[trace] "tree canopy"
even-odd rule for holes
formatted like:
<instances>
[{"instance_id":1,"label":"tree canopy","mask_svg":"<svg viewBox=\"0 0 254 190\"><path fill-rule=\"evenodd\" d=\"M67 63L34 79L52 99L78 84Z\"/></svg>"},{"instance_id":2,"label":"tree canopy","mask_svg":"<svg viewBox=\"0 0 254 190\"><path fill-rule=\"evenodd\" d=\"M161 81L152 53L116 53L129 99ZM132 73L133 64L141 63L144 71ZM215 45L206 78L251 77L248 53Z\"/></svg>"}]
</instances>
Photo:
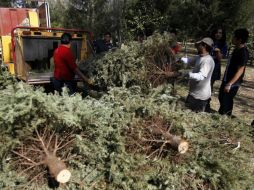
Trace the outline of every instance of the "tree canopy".
<instances>
[{"instance_id":1,"label":"tree canopy","mask_svg":"<svg viewBox=\"0 0 254 190\"><path fill-rule=\"evenodd\" d=\"M221 25L229 32L238 27L246 25L252 11L251 0L227 0L223 1L215 0L159 0L155 1L149 0L109 0L105 1L99 0L90 0L86 1L78 0L71 0L65 4L65 9L64 14L57 9L63 9L63 4L60 0L51 2L53 9L51 9L53 24L54 22L57 26L86 28L91 29L96 35L100 35L103 31L107 30L124 38L132 38L140 31L144 32L146 35L150 35L155 31L169 31L172 29L178 29L180 37L201 37L208 34L214 26Z\"/></svg>"},{"instance_id":2,"label":"tree canopy","mask_svg":"<svg viewBox=\"0 0 254 190\"><path fill-rule=\"evenodd\" d=\"M253 4L253 0L225 0L223 1L217 0L137 0L70 0L66 1L60 0L50 0L50 6L52 26L59 27L88 29L94 32L95 36L99 36L106 31L111 32L116 37L120 39L132 39L136 36L138 32L142 32L149 36L155 31L169 31L176 28L179 33L179 38L200 38L210 33L211 29L215 26L220 25L224 27L228 33L232 32L236 27L251 27L250 18L254 11ZM29 7L33 6L32 1L22 0L1 0L0 6L4 6Z\"/></svg>"}]
</instances>

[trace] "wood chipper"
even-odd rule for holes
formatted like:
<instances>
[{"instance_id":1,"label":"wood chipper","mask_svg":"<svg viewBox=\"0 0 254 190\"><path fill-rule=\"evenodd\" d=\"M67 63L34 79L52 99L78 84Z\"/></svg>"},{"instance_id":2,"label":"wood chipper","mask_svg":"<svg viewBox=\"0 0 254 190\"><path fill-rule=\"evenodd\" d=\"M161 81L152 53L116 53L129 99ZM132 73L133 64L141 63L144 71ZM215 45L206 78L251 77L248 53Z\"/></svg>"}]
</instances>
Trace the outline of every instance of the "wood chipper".
<instances>
[{"instance_id":1,"label":"wood chipper","mask_svg":"<svg viewBox=\"0 0 254 190\"><path fill-rule=\"evenodd\" d=\"M14 73L17 78L26 82L30 84L41 84L50 83L50 79L53 75L53 64L52 59L54 51L60 43L60 38L63 33L66 32L70 33L72 35L72 39L71 48L77 61L84 60L89 56L91 52L91 48L89 48L91 34L87 31L81 30L67 29L53 28L31 27L17 27L12 30L12 48L11 46L14 68Z\"/></svg>"},{"instance_id":2,"label":"wood chipper","mask_svg":"<svg viewBox=\"0 0 254 190\"><path fill-rule=\"evenodd\" d=\"M14 8L0 8L0 30L2 57L3 64L7 66L11 74L15 75L17 79L21 80L29 84L43 84L50 83L50 79L53 75L52 59L54 50L57 48L60 43L60 37L65 31L72 35L73 40L71 48L77 61L84 60L92 53L91 40L91 33L87 31L74 29L52 28L50 26L50 17L47 3L43 3L38 9Z\"/></svg>"},{"instance_id":3,"label":"wood chipper","mask_svg":"<svg viewBox=\"0 0 254 190\"><path fill-rule=\"evenodd\" d=\"M16 8L4 7L0 7L0 40L1 58L3 63L8 67L9 71L13 74L15 73L13 59L11 51L12 51L11 39L11 35L12 29L18 26L42 27L51 27L50 25L50 21L49 6L47 2L43 2L36 8Z\"/></svg>"}]
</instances>

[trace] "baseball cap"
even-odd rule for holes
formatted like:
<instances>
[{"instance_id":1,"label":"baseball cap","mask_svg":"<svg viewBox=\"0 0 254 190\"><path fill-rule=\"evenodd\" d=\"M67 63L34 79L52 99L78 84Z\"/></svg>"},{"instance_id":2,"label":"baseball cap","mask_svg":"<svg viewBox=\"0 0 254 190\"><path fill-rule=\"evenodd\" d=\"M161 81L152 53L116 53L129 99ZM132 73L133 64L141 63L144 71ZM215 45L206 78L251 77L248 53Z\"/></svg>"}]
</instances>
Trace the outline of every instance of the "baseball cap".
<instances>
[{"instance_id":1,"label":"baseball cap","mask_svg":"<svg viewBox=\"0 0 254 190\"><path fill-rule=\"evenodd\" d=\"M204 43L211 47L213 46L213 40L211 38L207 37L206 37L201 40L196 42L195 44L199 44L203 42Z\"/></svg>"}]
</instances>

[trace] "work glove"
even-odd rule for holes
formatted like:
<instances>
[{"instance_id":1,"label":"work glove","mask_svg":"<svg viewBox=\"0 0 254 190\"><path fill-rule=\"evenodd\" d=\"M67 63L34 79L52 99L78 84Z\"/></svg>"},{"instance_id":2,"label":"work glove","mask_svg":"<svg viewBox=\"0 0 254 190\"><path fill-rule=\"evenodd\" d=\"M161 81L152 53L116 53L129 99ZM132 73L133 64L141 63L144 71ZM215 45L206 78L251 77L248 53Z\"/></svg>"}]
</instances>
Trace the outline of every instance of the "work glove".
<instances>
[{"instance_id":1,"label":"work glove","mask_svg":"<svg viewBox=\"0 0 254 190\"><path fill-rule=\"evenodd\" d=\"M186 57L182 57L178 59L177 62L176 67L178 67L180 69L186 69L188 66L189 59Z\"/></svg>"},{"instance_id":2,"label":"work glove","mask_svg":"<svg viewBox=\"0 0 254 190\"><path fill-rule=\"evenodd\" d=\"M94 85L94 80L92 79L88 79L87 82L89 85Z\"/></svg>"},{"instance_id":3,"label":"work glove","mask_svg":"<svg viewBox=\"0 0 254 190\"><path fill-rule=\"evenodd\" d=\"M181 61L182 62L185 64L188 64L188 58L187 57L183 57L180 59Z\"/></svg>"},{"instance_id":4,"label":"work glove","mask_svg":"<svg viewBox=\"0 0 254 190\"><path fill-rule=\"evenodd\" d=\"M181 74L179 75L181 78L188 79L189 79L189 70L183 70L179 72Z\"/></svg>"},{"instance_id":5,"label":"work glove","mask_svg":"<svg viewBox=\"0 0 254 190\"><path fill-rule=\"evenodd\" d=\"M177 78L182 76L182 73L180 72L175 72L174 74L175 75L173 76Z\"/></svg>"}]
</instances>

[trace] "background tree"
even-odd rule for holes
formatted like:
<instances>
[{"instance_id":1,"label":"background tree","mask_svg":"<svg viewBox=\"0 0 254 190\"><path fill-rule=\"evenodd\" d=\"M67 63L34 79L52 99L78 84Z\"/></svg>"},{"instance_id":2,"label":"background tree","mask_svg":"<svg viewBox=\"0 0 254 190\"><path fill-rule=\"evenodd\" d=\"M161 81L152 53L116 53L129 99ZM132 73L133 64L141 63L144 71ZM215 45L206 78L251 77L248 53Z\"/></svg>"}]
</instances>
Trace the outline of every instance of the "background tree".
<instances>
[{"instance_id":1,"label":"background tree","mask_svg":"<svg viewBox=\"0 0 254 190\"><path fill-rule=\"evenodd\" d=\"M113 36L117 36L118 39L121 39L123 31L122 29L124 25L124 16L123 16L125 8L124 8L126 0L85 0L87 1L81 0L69 0L68 2L64 2L60 0L50 2L51 6L51 16L52 26L62 27L69 28L74 28L87 29L93 31L96 36L101 36L104 32L108 31L114 34ZM64 12L64 14L59 14Z\"/></svg>"},{"instance_id":2,"label":"background tree","mask_svg":"<svg viewBox=\"0 0 254 190\"><path fill-rule=\"evenodd\" d=\"M209 34L213 26L221 25L226 29L229 35L236 27L246 27L251 13L253 0L226 0L222 1L218 0L141 0L71 0L68 1L57 0L53 1L49 1L51 4L51 14L52 26L71 28L78 28L92 30L97 38L106 31L109 31L120 40L123 39L133 39L137 33L141 31L149 35L156 31L169 31L176 28L179 32L178 37L179 39L192 38L200 38Z\"/></svg>"},{"instance_id":3,"label":"background tree","mask_svg":"<svg viewBox=\"0 0 254 190\"><path fill-rule=\"evenodd\" d=\"M3 7L11 7L12 3L12 0L1 0L0 2L0 6Z\"/></svg>"},{"instance_id":4,"label":"background tree","mask_svg":"<svg viewBox=\"0 0 254 190\"><path fill-rule=\"evenodd\" d=\"M64 19L66 15L65 12L67 7L63 4L61 0L54 0L56 1L51 1L49 2L50 6L51 25L52 27L63 28L64 26Z\"/></svg>"},{"instance_id":5,"label":"background tree","mask_svg":"<svg viewBox=\"0 0 254 190\"><path fill-rule=\"evenodd\" d=\"M161 31L165 30L169 30L172 28L177 28L180 32L179 36L181 37L186 36L194 38L201 37L208 34L213 26L218 24L222 25L229 31L233 31L236 27L245 26L250 14L251 8L250 3L252 3L252 0L229 0L222 1L216 0L162 0L154 1L136 0L131 3L126 16L128 25L127 25L130 32L141 29L147 30L149 27L151 31L157 30ZM149 30L148 36L151 32Z\"/></svg>"}]
</instances>

